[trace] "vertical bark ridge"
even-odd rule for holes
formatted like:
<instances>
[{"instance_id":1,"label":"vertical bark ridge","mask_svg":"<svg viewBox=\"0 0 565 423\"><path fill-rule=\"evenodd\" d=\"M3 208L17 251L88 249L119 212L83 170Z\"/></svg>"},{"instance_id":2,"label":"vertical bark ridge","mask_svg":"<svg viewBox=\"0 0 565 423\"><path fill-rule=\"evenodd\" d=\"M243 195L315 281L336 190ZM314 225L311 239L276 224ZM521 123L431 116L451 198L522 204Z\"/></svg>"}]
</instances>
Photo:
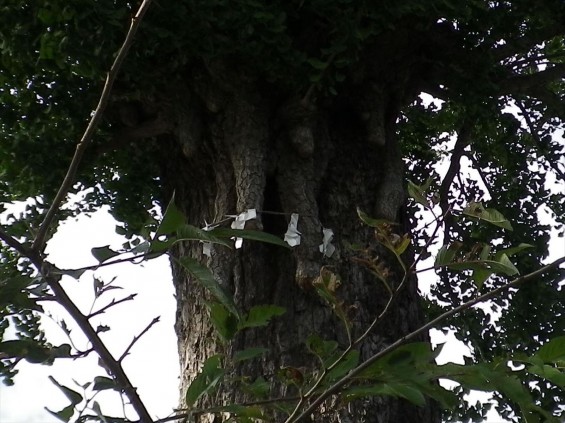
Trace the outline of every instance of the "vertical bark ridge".
<instances>
[{"instance_id":1,"label":"vertical bark ridge","mask_svg":"<svg viewBox=\"0 0 565 423\"><path fill-rule=\"evenodd\" d=\"M257 304L278 304L288 311L268 327L243 331L230 345L219 342L213 331L204 303L210 296L173 261L174 280L177 291L177 330L181 363L181 397L205 359L215 353L230 355L235 351L251 347L265 347L270 350L265 356L236 368L236 374L272 380L271 397L293 394L293 389L276 382L276 373L283 366L314 369L318 362L306 349L304 343L309 335L317 334L323 338L336 340L346 347L347 339L343 326L310 285L322 266L330 266L343 279L338 295L352 310L353 332L357 336L363 332L386 303L386 291L368 271L350 261L353 254L347 244L375 245L373 231L361 225L356 214L356 206L370 214L397 220L403 201L402 162L390 126L381 129L385 143L368 142L367 127L357 112L348 107L305 111L305 119L290 119L274 101L264 101L259 88L253 91L248 83L215 95L224 99L222 103L214 102L214 108L206 106L199 116L198 129L201 139L189 155L182 153L183 140L171 140L171 150L163 179L169 190L176 190L178 205L186 214L189 222L195 225L221 220L225 215L239 213L250 207L262 211L266 200L269 206L281 208L274 212L299 213L299 229L303 234L301 246L291 251L264 244L245 241L242 248L236 251L216 246L210 259L203 256L199 244L182 244L175 247L174 256L188 255L198 258L211 268L217 280L232 293L239 308L244 313ZM368 398L336 412L329 401L315 418L315 422L390 423L400 421L436 422L435 416L401 401L384 398ZM410 281L391 313L361 346L361 359L366 359L400 336L420 325L422 321L415 281ZM332 257L323 257L317 247L322 241L322 227L334 229L336 251ZM215 400L243 401L247 398L242 391L220 391ZM273 218L265 228L281 231L274 234L282 237L289 216L284 219ZM371 112L383 114L386 107L380 103ZM398 268L391 264L394 277L399 278ZM311 146L296 137L312 141ZM381 122L386 122L388 117L380 116ZM200 88L198 96L208 91ZM265 189L278 191L265 193Z\"/></svg>"}]
</instances>

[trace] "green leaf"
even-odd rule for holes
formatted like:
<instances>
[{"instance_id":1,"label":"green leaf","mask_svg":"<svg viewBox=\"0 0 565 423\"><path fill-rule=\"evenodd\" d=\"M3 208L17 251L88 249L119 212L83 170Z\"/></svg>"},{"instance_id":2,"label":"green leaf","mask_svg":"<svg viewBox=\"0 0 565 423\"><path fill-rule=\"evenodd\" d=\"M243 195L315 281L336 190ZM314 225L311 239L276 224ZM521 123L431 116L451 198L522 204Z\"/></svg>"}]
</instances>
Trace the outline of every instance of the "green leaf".
<instances>
[{"instance_id":1,"label":"green leaf","mask_svg":"<svg viewBox=\"0 0 565 423\"><path fill-rule=\"evenodd\" d=\"M447 246L442 246L438 252L435 261L434 265L437 267L447 265L453 262L455 257L462 248L463 244L459 242L455 242Z\"/></svg>"},{"instance_id":2,"label":"green leaf","mask_svg":"<svg viewBox=\"0 0 565 423\"><path fill-rule=\"evenodd\" d=\"M482 261L474 260L457 262L448 264L447 267L456 270L472 270L475 272L479 272L478 277L484 276L484 273L488 271L492 274L493 273L504 274L508 276L512 276L518 274L518 270L508 258L508 257L503 254L499 262L491 260L486 260Z\"/></svg>"},{"instance_id":3,"label":"green leaf","mask_svg":"<svg viewBox=\"0 0 565 423\"><path fill-rule=\"evenodd\" d=\"M175 233L185 222L185 217L183 213L177 208L174 201L175 199L174 193L166 209L162 219L159 225L154 238L156 239L162 235L167 235Z\"/></svg>"},{"instance_id":4,"label":"green leaf","mask_svg":"<svg viewBox=\"0 0 565 423\"><path fill-rule=\"evenodd\" d=\"M286 309L282 307L274 305L260 305L252 307L244 321L240 323L240 329L246 328L266 326L273 317L283 315L286 311Z\"/></svg>"},{"instance_id":5,"label":"green leaf","mask_svg":"<svg viewBox=\"0 0 565 423\"><path fill-rule=\"evenodd\" d=\"M486 267L484 268L480 267L482 268L477 268L473 271L472 278L478 290L480 290L482 287L484 283L494 272Z\"/></svg>"},{"instance_id":6,"label":"green leaf","mask_svg":"<svg viewBox=\"0 0 565 423\"><path fill-rule=\"evenodd\" d=\"M291 247L282 239L276 236L262 231L241 229L221 228L219 227L209 231L209 234L219 238L229 238L233 237L263 242L287 248Z\"/></svg>"},{"instance_id":7,"label":"green leaf","mask_svg":"<svg viewBox=\"0 0 565 423\"><path fill-rule=\"evenodd\" d=\"M237 332L237 327L238 321L237 317L226 309L221 303L215 302L207 303L212 324L224 340L231 340Z\"/></svg>"},{"instance_id":8,"label":"green leaf","mask_svg":"<svg viewBox=\"0 0 565 423\"><path fill-rule=\"evenodd\" d=\"M98 402L96 401L94 401L92 405L92 409L96 414L102 423L107 423L107 419L106 418L103 414L100 406Z\"/></svg>"},{"instance_id":9,"label":"green leaf","mask_svg":"<svg viewBox=\"0 0 565 423\"><path fill-rule=\"evenodd\" d=\"M328 67L328 63L326 62L324 62L316 58L308 58L307 61L312 67L318 70L324 70Z\"/></svg>"},{"instance_id":10,"label":"green leaf","mask_svg":"<svg viewBox=\"0 0 565 423\"><path fill-rule=\"evenodd\" d=\"M492 224L503 228L512 231L513 229L510 223L501 213L494 209L487 209L479 202L471 202L463 209L463 214L483 220Z\"/></svg>"},{"instance_id":11,"label":"green leaf","mask_svg":"<svg viewBox=\"0 0 565 423\"><path fill-rule=\"evenodd\" d=\"M310 351L315 355L319 357L322 361L326 361L328 358L332 357L334 352L338 349L338 343L332 340L330 341L323 340L319 335L314 334L309 336L306 342L306 345L309 351Z\"/></svg>"},{"instance_id":12,"label":"green leaf","mask_svg":"<svg viewBox=\"0 0 565 423\"><path fill-rule=\"evenodd\" d=\"M107 377L101 376L96 376L94 379L94 383L92 389L95 391L109 390L110 389L119 390L119 387L113 379Z\"/></svg>"},{"instance_id":13,"label":"green leaf","mask_svg":"<svg viewBox=\"0 0 565 423\"><path fill-rule=\"evenodd\" d=\"M72 350L71 345L67 344L61 344L61 345L51 348L51 356L54 358L67 358L71 357L71 352Z\"/></svg>"},{"instance_id":14,"label":"green leaf","mask_svg":"<svg viewBox=\"0 0 565 423\"><path fill-rule=\"evenodd\" d=\"M487 244L485 245L484 245L479 256L480 260L488 260L490 254L491 248L491 246Z\"/></svg>"},{"instance_id":15,"label":"green leaf","mask_svg":"<svg viewBox=\"0 0 565 423\"><path fill-rule=\"evenodd\" d=\"M528 371L540 377L549 381L565 390L565 373L557 368L550 365L546 365L540 366L536 365L528 366Z\"/></svg>"},{"instance_id":16,"label":"green leaf","mask_svg":"<svg viewBox=\"0 0 565 423\"><path fill-rule=\"evenodd\" d=\"M74 405L70 405L57 412L55 412L46 407L45 406L45 410L60 420L65 422L69 422L71 419L74 413Z\"/></svg>"},{"instance_id":17,"label":"green leaf","mask_svg":"<svg viewBox=\"0 0 565 423\"><path fill-rule=\"evenodd\" d=\"M418 203L422 205L427 208L429 208L429 202L426 196L426 191L429 187L431 185L432 179L429 177L425 184L421 186L417 185L408 179L408 186L407 184L408 195L414 199Z\"/></svg>"},{"instance_id":18,"label":"green leaf","mask_svg":"<svg viewBox=\"0 0 565 423\"><path fill-rule=\"evenodd\" d=\"M441 347L432 350L430 342L416 342L403 345L381 358L371 365L361 373L360 377L374 377L383 378L392 380L401 376L413 375L415 368L419 366L425 367L437 357L441 351Z\"/></svg>"},{"instance_id":19,"label":"green leaf","mask_svg":"<svg viewBox=\"0 0 565 423\"><path fill-rule=\"evenodd\" d=\"M501 254L497 261L500 266L493 266L494 269L506 274L507 276L511 276L519 274L519 271L511 261L507 255L503 253L504 254Z\"/></svg>"},{"instance_id":20,"label":"green leaf","mask_svg":"<svg viewBox=\"0 0 565 423\"><path fill-rule=\"evenodd\" d=\"M365 224L370 227L379 228L383 226L381 225L397 225L396 223L389 221L385 219L375 219L370 217L358 207L357 208L357 213L361 221Z\"/></svg>"},{"instance_id":21,"label":"green leaf","mask_svg":"<svg viewBox=\"0 0 565 423\"><path fill-rule=\"evenodd\" d=\"M400 383L391 383L389 385L391 390L395 395L399 397L404 398L415 405L420 406L424 406L426 403L425 398L421 391L417 387L406 384Z\"/></svg>"},{"instance_id":22,"label":"green leaf","mask_svg":"<svg viewBox=\"0 0 565 423\"><path fill-rule=\"evenodd\" d=\"M187 257L183 257L177 260L191 276L205 288L231 313L239 317L239 313L231 295L227 293L223 287L216 281L210 269L203 265L193 258Z\"/></svg>"},{"instance_id":23,"label":"green leaf","mask_svg":"<svg viewBox=\"0 0 565 423\"><path fill-rule=\"evenodd\" d=\"M16 277L0 280L0 310L9 305L14 306L16 305L25 308L35 308L37 307L35 302L29 298L29 291L25 289L36 281L33 278L26 276L16 276Z\"/></svg>"},{"instance_id":24,"label":"green leaf","mask_svg":"<svg viewBox=\"0 0 565 423\"><path fill-rule=\"evenodd\" d=\"M518 246L509 248L508 249L504 249L496 252L495 256L495 260L497 261L499 260L501 255L504 254L510 257L526 249L534 248L534 246L530 244L522 243L521 242Z\"/></svg>"},{"instance_id":25,"label":"green leaf","mask_svg":"<svg viewBox=\"0 0 565 423\"><path fill-rule=\"evenodd\" d=\"M29 339L18 339L14 340L11 340L0 342L0 351L9 357L20 357L24 358L31 363L49 363L53 358L49 349L40 344L36 341Z\"/></svg>"},{"instance_id":26,"label":"green leaf","mask_svg":"<svg viewBox=\"0 0 565 423\"><path fill-rule=\"evenodd\" d=\"M192 225L184 224L177 228L177 238L174 242L184 241L188 241L192 240L208 242L219 244L226 246L231 248L233 243L229 240L226 240L226 237L217 236L214 230L210 231L206 231Z\"/></svg>"},{"instance_id":27,"label":"green leaf","mask_svg":"<svg viewBox=\"0 0 565 423\"><path fill-rule=\"evenodd\" d=\"M327 380L332 381L336 380L347 374L350 371L358 365L360 356L359 351L355 350L351 350L338 364L329 371L326 377Z\"/></svg>"},{"instance_id":28,"label":"green leaf","mask_svg":"<svg viewBox=\"0 0 565 423\"><path fill-rule=\"evenodd\" d=\"M256 398L266 398L270 391L270 385L264 378L260 376L253 383L245 384L241 387L247 392L248 392Z\"/></svg>"},{"instance_id":29,"label":"green leaf","mask_svg":"<svg viewBox=\"0 0 565 423\"><path fill-rule=\"evenodd\" d=\"M535 355L545 363L553 363L565 360L565 336L560 336L552 339L541 347Z\"/></svg>"},{"instance_id":30,"label":"green leaf","mask_svg":"<svg viewBox=\"0 0 565 423\"><path fill-rule=\"evenodd\" d=\"M84 400L83 399L82 395L75 391L63 385L62 385L55 379L51 376L48 376L49 380L59 388L71 402L72 406L74 406L82 402Z\"/></svg>"},{"instance_id":31,"label":"green leaf","mask_svg":"<svg viewBox=\"0 0 565 423\"><path fill-rule=\"evenodd\" d=\"M206 360L201 371L195 378L190 385L187 390L185 398L187 407L192 407L200 397L213 390L224 376L225 372L220 366L221 356L219 355L214 355Z\"/></svg>"},{"instance_id":32,"label":"green leaf","mask_svg":"<svg viewBox=\"0 0 565 423\"><path fill-rule=\"evenodd\" d=\"M96 247L91 249L91 252L95 259L100 263L101 263L119 255L120 253L113 250L108 247L110 246L105 246L101 247Z\"/></svg>"},{"instance_id":33,"label":"green leaf","mask_svg":"<svg viewBox=\"0 0 565 423\"><path fill-rule=\"evenodd\" d=\"M259 356L269 351L267 348L256 347L252 347L241 351L237 351L234 355L234 359L233 357L234 362L239 362L249 360Z\"/></svg>"},{"instance_id":34,"label":"green leaf","mask_svg":"<svg viewBox=\"0 0 565 423\"><path fill-rule=\"evenodd\" d=\"M387 383L385 384L381 384L369 386L354 387L347 389L343 392L344 399L347 401L352 401L361 397L386 395L403 398L418 406L425 406L425 398L421 391L415 387L404 383Z\"/></svg>"},{"instance_id":35,"label":"green leaf","mask_svg":"<svg viewBox=\"0 0 565 423\"><path fill-rule=\"evenodd\" d=\"M64 269L66 270L61 270L61 274L62 273L71 277L78 280L87 270L88 269Z\"/></svg>"},{"instance_id":36,"label":"green leaf","mask_svg":"<svg viewBox=\"0 0 565 423\"><path fill-rule=\"evenodd\" d=\"M393 245L396 255L399 256L404 253L407 248L410 245L411 239L406 235L405 234L397 244Z\"/></svg>"}]
</instances>

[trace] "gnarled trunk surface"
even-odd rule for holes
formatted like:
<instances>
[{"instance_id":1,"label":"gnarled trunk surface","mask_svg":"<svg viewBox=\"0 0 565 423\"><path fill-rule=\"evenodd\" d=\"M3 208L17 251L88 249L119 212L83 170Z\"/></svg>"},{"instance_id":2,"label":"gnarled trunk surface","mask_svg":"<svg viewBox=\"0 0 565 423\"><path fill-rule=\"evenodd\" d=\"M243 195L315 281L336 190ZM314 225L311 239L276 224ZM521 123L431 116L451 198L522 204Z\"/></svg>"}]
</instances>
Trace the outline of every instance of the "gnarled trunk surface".
<instances>
[{"instance_id":1,"label":"gnarled trunk surface","mask_svg":"<svg viewBox=\"0 0 565 423\"><path fill-rule=\"evenodd\" d=\"M402 173L402 162L394 132L399 100L392 95L394 88L363 81L347 93L323 102L282 95L244 75L243 71L216 65L193 73L189 87L178 99L176 133L168 139L170 155L163 170L163 180L170 193L174 190L177 205L194 225L218 221L251 208L259 210L258 220L246 226L281 236L285 233L291 213L299 213L298 229L302 234L302 244L290 250L257 242L245 241L238 251L215 245L211 258L205 257L198 243L177 245L173 255L196 257L211 268L217 280L234 296L237 305L243 313L255 305L274 304L286 308L286 314L273 320L269 327L243 331L230 345L220 342L210 321L205 303L210 295L173 261L173 273L178 303L176 328L181 367L181 399L205 359L217 353L228 354L250 347L266 347L270 352L236 370L240 374L275 382L278 370L286 366L311 369L318 367L318 360L307 352L304 342L311 333L347 346L347 337L343 325L310 285L322 266L329 266L343 280L337 296L350 306L354 337L359 336L382 310L388 298L386 290L368 271L351 260L353 253L348 244L375 245L373 230L360 224L356 211L357 206L370 215L399 222L404 233L402 210L405 201ZM318 422L439 422L431 408L417 408L404 401L380 397L356 402L346 407L332 407L330 402L311 420ZM423 324L415 279L411 279L392 310L361 346L361 360L365 360L388 344ZM323 227L334 230L335 253L329 258L320 254ZM219 391L216 404L246 400L244 393ZM271 398L297 394L280 383L272 383ZM392 265L391 284L402 276Z\"/></svg>"}]
</instances>

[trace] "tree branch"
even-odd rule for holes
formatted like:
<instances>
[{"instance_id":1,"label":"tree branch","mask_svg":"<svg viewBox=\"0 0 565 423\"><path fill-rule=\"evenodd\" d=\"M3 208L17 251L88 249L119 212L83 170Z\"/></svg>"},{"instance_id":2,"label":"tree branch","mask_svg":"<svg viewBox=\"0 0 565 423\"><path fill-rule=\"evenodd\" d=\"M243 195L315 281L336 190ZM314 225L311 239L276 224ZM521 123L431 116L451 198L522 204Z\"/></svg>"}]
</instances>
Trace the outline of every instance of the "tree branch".
<instances>
[{"instance_id":1,"label":"tree branch","mask_svg":"<svg viewBox=\"0 0 565 423\"><path fill-rule=\"evenodd\" d=\"M111 372L116 381L119 386L125 393L139 417L141 423L149 423L153 422L145 406L141 400L131 382L118 361L116 361L89 321L89 317L84 315L70 298L60 284L60 270L49 263L44 261L37 252L33 256L29 257L33 264L38 268L56 297L59 304L61 304L77 324L81 330L92 344L92 346L106 366Z\"/></svg>"},{"instance_id":2,"label":"tree branch","mask_svg":"<svg viewBox=\"0 0 565 423\"><path fill-rule=\"evenodd\" d=\"M133 300L137 295L138 294L132 294L119 300L117 300L113 299L110 303L96 311L91 313L87 316L90 319L95 316L103 313L110 308L114 306L124 302Z\"/></svg>"},{"instance_id":3,"label":"tree branch","mask_svg":"<svg viewBox=\"0 0 565 423\"><path fill-rule=\"evenodd\" d=\"M32 245L32 250L38 253L43 251L46 241L45 239L48 231L60 207L75 179L78 167L86 150L89 145L98 126L102 118L103 113L106 108L114 83L126 56L133 42L133 39L141 23L142 19L149 7L151 0L144 0L136 14L132 19L131 24L125 39L108 73L102 93L94 113L77 147L64 179L40 227Z\"/></svg>"},{"instance_id":4,"label":"tree branch","mask_svg":"<svg viewBox=\"0 0 565 423\"><path fill-rule=\"evenodd\" d=\"M396 349L408 341L412 339L434 327L442 321L468 309L476 304L483 302L522 283L538 278L548 271L558 267L560 264L565 263L565 257L561 257L553 262L529 274L517 278L507 284L500 287L464 303L457 307L444 313L416 330L399 339L358 366L326 390L318 397L297 417L291 423L305 421L329 396L339 393L342 388L354 378L378 360Z\"/></svg>"},{"instance_id":5,"label":"tree branch","mask_svg":"<svg viewBox=\"0 0 565 423\"><path fill-rule=\"evenodd\" d=\"M120 364L135 344L152 326L160 321L160 316L157 316L151 321L139 335L135 336L134 337L132 341L125 350L118 360Z\"/></svg>"},{"instance_id":6,"label":"tree branch","mask_svg":"<svg viewBox=\"0 0 565 423\"><path fill-rule=\"evenodd\" d=\"M449 167L439 189L439 203L444 219L444 244L449 243L450 231L453 219L449 212L450 208L448 200L449 192L455 176L459 174L461 165L460 161L464 153L465 148L469 145L470 139L472 135L474 120L472 123L468 118L464 118L464 120L459 131L458 136L453 149Z\"/></svg>"},{"instance_id":7,"label":"tree branch","mask_svg":"<svg viewBox=\"0 0 565 423\"><path fill-rule=\"evenodd\" d=\"M531 93L533 88L544 86L548 83L565 77L565 63L559 63L545 69L545 70L530 74L514 74L499 82L500 94L514 94L518 93L527 94Z\"/></svg>"}]
</instances>

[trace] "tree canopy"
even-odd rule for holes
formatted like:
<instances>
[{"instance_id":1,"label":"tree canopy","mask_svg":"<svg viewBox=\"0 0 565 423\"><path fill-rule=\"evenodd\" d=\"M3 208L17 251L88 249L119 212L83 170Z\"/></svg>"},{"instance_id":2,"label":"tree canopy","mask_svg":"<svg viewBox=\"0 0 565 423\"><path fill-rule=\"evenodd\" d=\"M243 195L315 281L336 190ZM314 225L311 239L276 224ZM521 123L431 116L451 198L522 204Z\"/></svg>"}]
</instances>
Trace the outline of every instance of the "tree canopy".
<instances>
[{"instance_id":1,"label":"tree canopy","mask_svg":"<svg viewBox=\"0 0 565 423\"><path fill-rule=\"evenodd\" d=\"M148 239L159 225L157 206L165 207L169 200L162 189L162 169L160 136L181 130L180 99L191 94L185 89L187 80L206 93L208 110L216 107L213 88L199 82L204 68L221 84L235 73L259 86L269 104L282 104L290 97L305 99L344 117L352 126L364 122L370 132L382 126L368 111L385 96L384 119L392 122L416 200L410 204L411 227L416 228L423 212L418 205L418 193L434 193L431 200L443 217L444 245L453 251L463 245L478 257L485 243L494 240L498 251L530 244L516 251L516 270L526 275L540 268L548 253L550 234L563 236L565 220L565 141L565 4L562 0L468 1L439 0L373 1L365 0L190 0L156 2L148 11L115 82L104 114L69 192L84 192L84 199L71 208L57 209L57 220L109 204L122 233L134 240ZM32 243L65 175L78 143L96 106L106 76L139 4L123 0L74 1L48 0L37 2L5 0L0 7L0 202L29 201L25 215L10 218L1 230L24 245ZM557 269L490 301L498 320L477 308L451 318L441 325L473 348L475 362L536 352L541 345L562 334L565 327L565 295L562 282L563 270ZM506 275L462 278L453 268L438 270L439 279L426 303L430 320L485 291L504 286ZM38 281L30 285L22 279L21 295L0 301L1 333L5 332L9 316L19 316L23 336L45 343L38 326L37 305L33 296L48 289ZM544 410L557 413L565 405L561 391L564 385L533 377L535 402ZM3 239L0 270L3 279L34 275L29 262L23 261ZM465 210L475 218L495 208L508 224L484 226L461 218L452 210ZM413 240L417 247L427 247L436 234L424 227ZM517 406L500 395L501 415L511 418ZM443 176L436 164L447 157L451 163ZM430 103L422 100L420 92L440 100ZM13 375L14 368L3 366L4 377ZM473 171L461 169L464 157Z\"/></svg>"}]
</instances>

